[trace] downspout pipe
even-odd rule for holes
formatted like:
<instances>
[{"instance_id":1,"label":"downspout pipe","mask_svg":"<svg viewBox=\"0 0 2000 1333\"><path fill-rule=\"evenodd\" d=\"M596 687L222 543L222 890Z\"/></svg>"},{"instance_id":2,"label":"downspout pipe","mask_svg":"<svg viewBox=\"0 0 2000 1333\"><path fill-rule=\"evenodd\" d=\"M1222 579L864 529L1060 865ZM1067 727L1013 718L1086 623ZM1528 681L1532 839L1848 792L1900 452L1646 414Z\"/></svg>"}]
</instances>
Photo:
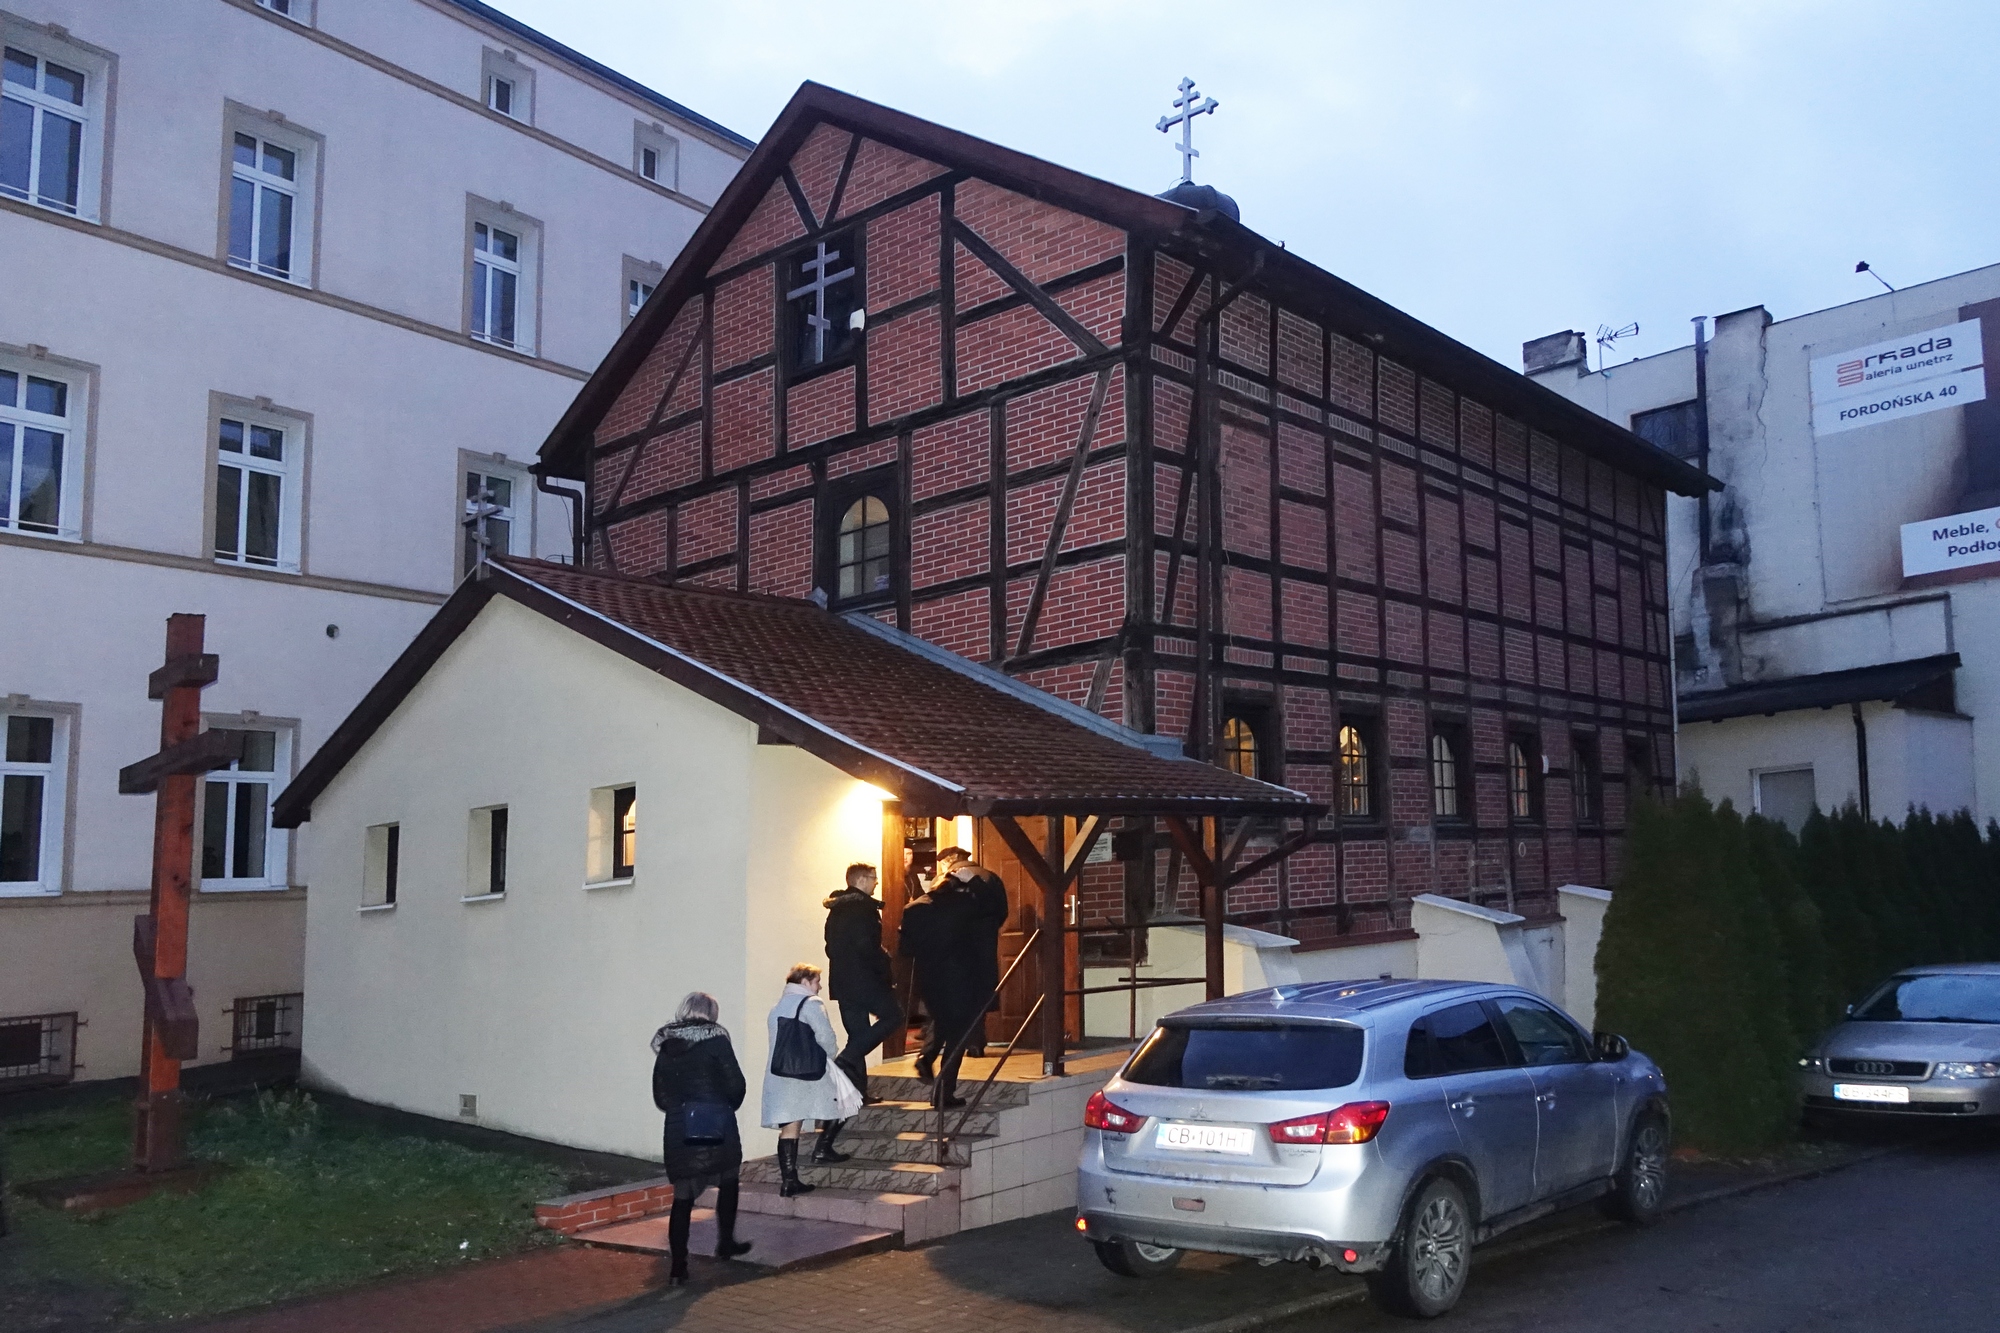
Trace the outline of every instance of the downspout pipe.
<instances>
[{"instance_id":1,"label":"downspout pipe","mask_svg":"<svg viewBox=\"0 0 2000 1333\"><path fill-rule=\"evenodd\" d=\"M1706 316L1692 318L1695 329L1694 349L1695 361L1695 391L1698 467L1706 475L1710 466L1710 431L1707 383L1707 359ZM1711 543L1710 492L1704 488L1698 497L1699 563L1703 568L1711 563Z\"/></svg>"},{"instance_id":2,"label":"downspout pipe","mask_svg":"<svg viewBox=\"0 0 2000 1333\"><path fill-rule=\"evenodd\" d=\"M573 490L555 485L537 469L534 474L538 491L558 497L567 502L572 551L571 556L572 564L579 567L583 564L584 536L583 531L585 507L585 491L581 488Z\"/></svg>"},{"instance_id":3,"label":"downspout pipe","mask_svg":"<svg viewBox=\"0 0 2000 1333\"><path fill-rule=\"evenodd\" d=\"M1859 807L1864 820L1872 822L1867 732L1861 703L1855 702L1850 705L1855 737Z\"/></svg>"}]
</instances>

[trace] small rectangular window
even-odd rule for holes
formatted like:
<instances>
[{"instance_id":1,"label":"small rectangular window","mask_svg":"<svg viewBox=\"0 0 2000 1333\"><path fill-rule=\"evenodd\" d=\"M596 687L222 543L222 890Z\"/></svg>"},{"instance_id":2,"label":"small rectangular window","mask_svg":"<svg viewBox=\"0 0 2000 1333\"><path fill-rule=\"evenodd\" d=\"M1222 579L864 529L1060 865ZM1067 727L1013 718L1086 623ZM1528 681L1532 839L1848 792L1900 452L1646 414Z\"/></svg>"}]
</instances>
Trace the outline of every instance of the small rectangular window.
<instances>
[{"instance_id":1,"label":"small rectangular window","mask_svg":"<svg viewBox=\"0 0 2000 1333\"><path fill-rule=\"evenodd\" d=\"M64 817L67 798L67 717L15 712L0 719L0 732L4 732L4 748L0 748L0 896L54 893L60 889Z\"/></svg>"},{"instance_id":2,"label":"small rectangular window","mask_svg":"<svg viewBox=\"0 0 2000 1333\"><path fill-rule=\"evenodd\" d=\"M68 1083L74 1076L77 1014L67 1013L0 1018L0 1089L9 1091Z\"/></svg>"},{"instance_id":3,"label":"small rectangular window","mask_svg":"<svg viewBox=\"0 0 2000 1333\"><path fill-rule=\"evenodd\" d=\"M628 280L627 305L627 315L628 319L637 315L647 299L651 296L656 287L652 284L648 284L637 278L632 278Z\"/></svg>"},{"instance_id":4,"label":"small rectangular window","mask_svg":"<svg viewBox=\"0 0 2000 1333\"><path fill-rule=\"evenodd\" d=\"M1631 430L1652 445L1678 458L1692 460L1699 456L1699 432L1698 401L1689 401L1631 416Z\"/></svg>"},{"instance_id":5,"label":"small rectangular window","mask_svg":"<svg viewBox=\"0 0 2000 1333\"><path fill-rule=\"evenodd\" d=\"M1576 736L1572 742L1572 786L1577 824L1584 826L1595 826L1601 822L1603 815L1601 769L1596 740L1587 736Z\"/></svg>"},{"instance_id":6,"label":"small rectangular window","mask_svg":"<svg viewBox=\"0 0 2000 1333\"><path fill-rule=\"evenodd\" d=\"M201 818L200 865L203 891L271 889L287 887L286 832L270 825L270 803L289 775L289 732L237 726L243 737L243 755L227 769L210 773L204 784Z\"/></svg>"},{"instance_id":7,"label":"small rectangular window","mask_svg":"<svg viewBox=\"0 0 2000 1333\"><path fill-rule=\"evenodd\" d=\"M1815 774L1811 765L1786 769L1761 771L1755 774L1756 813L1783 824L1796 834L1816 808Z\"/></svg>"},{"instance_id":8,"label":"small rectangular window","mask_svg":"<svg viewBox=\"0 0 2000 1333\"><path fill-rule=\"evenodd\" d=\"M664 270L660 265L626 255L622 259L622 323L629 323L640 311L656 289L664 274Z\"/></svg>"},{"instance_id":9,"label":"small rectangular window","mask_svg":"<svg viewBox=\"0 0 2000 1333\"><path fill-rule=\"evenodd\" d=\"M637 834L636 787L628 784L596 788L590 792L586 877L587 884L624 883L634 878L636 867Z\"/></svg>"},{"instance_id":10,"label":"small rectangular window","mask_svg":"<svg viewBox=\"0 0 2000 1333\"><path fill-rule=\"evenodd\" d=\"M670 189L678 189L678 141L666 133L663 126L658 123L635 122L633 167L636 173L644 179Z\"/></svg>"},{"instance_id":11,"label":"small rectangular window","mask_svg":"<svg viewBox=\"0 0 2000 1333\"><path fill-rule=\"evenodd\" d=\"M1464 820L1472 814L1469 753L1464 728L1455 725L1441 724L1434 728L1430 743L1430 769L1434 816L1441 820Z\"/></svg>"},{"instance_id":12,"label":"small rectangular window","mask_svg":"<svg viewBox=\"0 0 2000 1333\"><path fill-rule=\"evenodd\" d=\"M362 907L391 907L398 901L398 886L400 866L400 824L386 823L368 827L365 832L364 849Z\"/></svg>"},{"instance_id":13,"label":"small rectangular window","mask_svg":"<svg viewBox=\"0 0 2000 1333\"><path fill-rule=\"evenodd\" d=\"M648 180L658 180L659 154L657 149L650 147L645 147L640 150L640 174Z\"/></svg>"},{"instance_id":14,"label":"small rectangular window","mask_svg":"<svg viewBox=\"0 0 2000 1333\"><path fill-rule=\"evenodd\" d=\"M1510 819L1519 822L1538 822L1542 813L1542 757L1532 735L1526 731L1510 735L1507 744L1507 787Z\"/></svg>"},{"instance_id":15,"label":"small rectangular window","mask_svg":"<svg viewBox=\"0 0 2000 1333\"><path fill-rule=\"evenodd\" d=\"M496 897L506 894L508 881L508 852L509 810L505 805L472 810L469 823L466 898Z\"/></svg>"},{"instance_id":16,"label":"small rectangular window","mask_svg":"<svg viewBox=\"0 0 2000 1333\"><path fill-rule=\"evenodd\" d=\"M232 1037L230 1052L233 1059L245 1059L268 1053L299 1049L302 1029L303 994L298 993L237 998L232 1008Z\"/></svg>"},{"instance_id":17,"label":"small rectangular window","mask_svg":"<svg viewBox=\"0 0 2000 1333\"><path fill-rule=\"evenodd\" d=\"M518 233L481 222L474 225L474 271L473 337L511 348L517 341L520 276L520 238Z\"/></svg>"},{"instance_id":18,"label":"small rectangular window","mask_svg":"<svg viewBox=\"0 0 2000 1333\"><path fill-rule=\"evenodd\" d=\"M514 56L511 51L487 49L482 54L482 88L481 99L488 108L511 119L527 123L533 123L534 70Z\"/></svg>"}]
</instances>

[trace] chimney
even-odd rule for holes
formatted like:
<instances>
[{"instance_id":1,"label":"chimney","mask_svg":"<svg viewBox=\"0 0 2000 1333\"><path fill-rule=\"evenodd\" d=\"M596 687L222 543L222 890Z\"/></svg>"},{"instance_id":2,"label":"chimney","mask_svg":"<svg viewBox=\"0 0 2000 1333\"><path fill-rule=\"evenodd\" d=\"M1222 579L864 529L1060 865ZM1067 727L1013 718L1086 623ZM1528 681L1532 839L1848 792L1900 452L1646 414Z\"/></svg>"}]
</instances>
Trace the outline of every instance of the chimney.
<instances>
[{"instance_id":1,"label":"chimney","mask_svg":"<svg viewBox=\"0 0 2000 1333\"><path fill-rule=\"evenodd\" d=\"M1565 331L1525 342L1522 349L1524 373L1532 377L1573 366L1577 377L1587 373L1587 344L1585 334L1574 330Z\"/></svg>"}]
</instances>

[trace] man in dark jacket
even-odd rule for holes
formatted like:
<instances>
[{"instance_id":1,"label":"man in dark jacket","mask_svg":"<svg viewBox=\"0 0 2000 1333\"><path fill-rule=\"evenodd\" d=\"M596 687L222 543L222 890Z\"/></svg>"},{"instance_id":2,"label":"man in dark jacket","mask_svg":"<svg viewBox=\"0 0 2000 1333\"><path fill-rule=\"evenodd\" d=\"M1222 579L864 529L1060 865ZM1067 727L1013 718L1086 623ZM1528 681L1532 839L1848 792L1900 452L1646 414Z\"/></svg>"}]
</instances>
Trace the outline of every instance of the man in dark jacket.
<instances>
[{"instance_id":1,"label":"man in dark jacket","mask_svg":"<svg viewBox=\"0 0 2000 1333\"><path fill-rule=\"evenodd\" d=\"M961 1040L976 1024L984 997L990 992L990 983L982 990L976 960L980 936L978 900L961 881L941 875L931 890L905 908L899 935L899 952L914 961L918 990L932 1019L932 1029L917 1062L918 1078L935 1081L933 1103L946 1108L965 1104L955 1096L956 1080L967 1042ZM941 1069L932 1067L941 1052L946 1056Z\"/></svg>"},{"instance_id":2,"label":"man in dark jacket","mask_svg":"<svg viewBox=\"0 0 2000 1333\"><path fill-rule=\"evenodd\" d=\"M829 964L827 989L838 1007L847 1042L836 1061L868 1102L879 1100L868 1096L866 1059L904 1019L895 997L890 958L882 943L882 904L875 896L878 878L874 867L858 863L847 867L845 888L826 898L825 949Z\"/></svg>"},{"instance_id":3,"label":"man in dark jacket","mask_svg":"<svg viewBox=\"0 0 2000 1333\"><path fill-rule=\"evenodd\" d=\"M971 937L966 949L966 964L975 1005L986 999L977 1020L978 1026L969 1043L969 1054L985 1055L985 1015L993 1006L992 1000L1000 979L998 956L999 937L1011 912L1006 887L997 873L976 863L965 849L950 846L937 854L940 873L963 886L971 894Z\"/></svg>"}]
</instances>

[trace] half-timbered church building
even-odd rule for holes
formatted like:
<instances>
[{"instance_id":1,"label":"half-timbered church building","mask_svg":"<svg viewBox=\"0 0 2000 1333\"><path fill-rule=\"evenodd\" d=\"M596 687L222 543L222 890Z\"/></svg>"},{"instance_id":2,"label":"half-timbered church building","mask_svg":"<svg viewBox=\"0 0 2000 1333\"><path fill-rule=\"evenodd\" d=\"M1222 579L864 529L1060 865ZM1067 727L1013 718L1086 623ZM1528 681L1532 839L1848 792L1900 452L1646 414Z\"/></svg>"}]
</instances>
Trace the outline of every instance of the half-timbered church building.
<instances>
[{"instance_id":1,"label":"half-timbered church building","mask_svg":"<svg viewBox=\"0 0 2000 1333\"><path fill-rule=\"evenodd\" d=\"M1083 1035L1084 980L1137 976L1166 923L1206 923L1205 981L1219 994L1225 927L1253 927L1318 950L1406 936L1418 894L1548 917L1559 886L1613 881L1630 799L1674 774L1663 527L1665 495L1710 487L1702 473L1257 235L1212 188L1138 193L810 83L793 99L544 445L539 475L584 487L573 567L497 559L476 572L282 800L282 821L314 820L309 982L308 1071L358 1094L449 1115L458 1094L523 1133L630 1150L654 1130L642 1095L618 1113L577 1112L575 1088L610 1086L559 1034L619 1013L618 1080L640 1079L645 1034L684 988L718 993L753 1062L784 962L817 954L818 904L847 858L914 865L943 843L971 841L1016 899L1001 961L1021 955L990 1035L1041 1046L1046 1069ZM544 1041L551 1088L523 1093L466 1052ZM378 1051L418 976L457 995L389 1062ZM891 932L905 885L884 875Z\"/></svg>"}]
</instances>

